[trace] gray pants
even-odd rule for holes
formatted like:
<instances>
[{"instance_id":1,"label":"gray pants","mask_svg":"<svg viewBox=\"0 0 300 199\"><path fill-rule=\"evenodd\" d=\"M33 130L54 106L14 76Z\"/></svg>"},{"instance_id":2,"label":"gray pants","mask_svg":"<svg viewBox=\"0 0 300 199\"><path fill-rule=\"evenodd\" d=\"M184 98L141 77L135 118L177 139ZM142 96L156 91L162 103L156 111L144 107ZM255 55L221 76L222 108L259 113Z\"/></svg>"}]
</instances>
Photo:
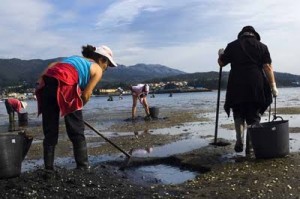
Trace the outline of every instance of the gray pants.
<instances>
[{"instance_id":1,"label":"gray pants","mask_svg":"<svg viewBox=\"0 0 300 199\"><path fill-rule=\"evenodd\" d=\"M236 120L240 119L246 122L248 124L246 125L251 125L255 124L260 123L261 118L259 112L260 110L258 105L254 103L242 103L237 105L232 108L234 120Z\"/></svg>"},{"instance_id":2,"label":"gray pants","mask_svg":"<svg viewBox=\"0 0 300 199\"><path fill-rule=\"evenodd\" d=\"M252 125L260 123L261 117L260 117L258 105L254 103L243 103L238 105L233 108L233 114L235 126L236 134L236 148L243 148L244 138L244 133L246 125ZM246 154L250 154L250 148L252 148L249 134L247 132L246 139Z\"/></svg>"}]
</instances>

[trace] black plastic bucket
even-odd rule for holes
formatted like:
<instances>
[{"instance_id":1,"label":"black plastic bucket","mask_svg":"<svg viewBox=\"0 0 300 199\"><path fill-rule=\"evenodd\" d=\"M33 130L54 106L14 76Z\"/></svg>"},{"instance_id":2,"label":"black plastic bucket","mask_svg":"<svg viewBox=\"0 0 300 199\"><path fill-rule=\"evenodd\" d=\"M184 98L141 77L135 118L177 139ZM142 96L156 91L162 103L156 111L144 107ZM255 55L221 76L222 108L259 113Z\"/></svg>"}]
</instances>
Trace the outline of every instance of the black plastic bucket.
<instances>
[{"instance_id":1,"label":"black plastic bucket","mask_svg":"<svg viewBox=\"0 0 300 199\"><path fill-rule=\"evenodd\" d=\"M153 118L158 118L159 112L159 108L157 107L151 107L149 108L150 116Z\"/></svg>"},{"instance_id":2,"label":"black plastic bucket","mask_svg":"<svg viewBox=\"0 0 300 199\"><path fill-rule=\"evenodd\" d=\"M32 141L32 137L28 137L24 132L10 132L6 133L0 133L0 177L1 179L6 178L10 178L19 176L21 172L21 166L22 162L26 155L31 145Z\"/></svg>"},{"instance_id":3,"label":"black plastic bucket","mask_svg":"<svg viewBox=\"0 0 300 199\"><path fill-rule=\"evenodd\" d=\"M18 117L19 125L27 125L28 123L28 113L26 112L24 113L18 113Z\"/></svg>"},{"instance_id":4,"label":"black plastic bucket","mask_svg":"<svg viewBox=\"0 0 300 199\"><path fill-rule=\"evenodd\" d=\"M271 121L273 122L260 123L261 127L250 127L248 130L253 147L254 153L256 158L276 158L283 157L289 154L289 127L288 120L283 120L281 121Z\"/></svg>"}]
</instances>

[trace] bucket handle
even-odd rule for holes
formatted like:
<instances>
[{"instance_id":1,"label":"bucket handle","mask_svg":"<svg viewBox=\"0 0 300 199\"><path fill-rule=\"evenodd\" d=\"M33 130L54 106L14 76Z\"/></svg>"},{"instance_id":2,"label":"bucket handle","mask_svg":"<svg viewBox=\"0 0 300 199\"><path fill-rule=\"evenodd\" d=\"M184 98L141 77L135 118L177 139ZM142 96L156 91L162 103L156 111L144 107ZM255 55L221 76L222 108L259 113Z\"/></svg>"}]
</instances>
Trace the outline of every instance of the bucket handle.
<instances>
[{"instance_id":1,"label":"bucket handle","mask_svg":"<svg viewBox=\"0 0 300 199\"><path fill-rule=\"evenodd\" d=\"M283 121L283 118L281 116L277 116L276 100L278 98L274 97L274 112L272 122L279 118L280 119ZM269 113L269 122L270 120L271 108L271 104L270 106Z\"/></svg>"}]
</instances>

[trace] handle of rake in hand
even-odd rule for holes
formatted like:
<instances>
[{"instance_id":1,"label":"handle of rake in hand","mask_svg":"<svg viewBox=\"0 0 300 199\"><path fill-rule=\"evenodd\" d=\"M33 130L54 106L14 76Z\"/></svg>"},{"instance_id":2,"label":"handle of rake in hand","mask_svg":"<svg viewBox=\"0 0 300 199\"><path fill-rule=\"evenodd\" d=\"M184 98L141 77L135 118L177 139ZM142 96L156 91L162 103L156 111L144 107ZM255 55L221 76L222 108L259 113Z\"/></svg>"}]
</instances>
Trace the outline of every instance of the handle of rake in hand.
<instances>
[{"instance_id":1,"label":"handle of rake in hand","mask_svg":"<svg viewBox=\"0 0 300 199\"><path fill-rule=\"evenodd\" d=\"M97 130L95 128L85 121L83 121L86 126L87 126L100 136L106 141L108 142L120 151L128 158L129 158L132 156L129 154L114 143L110 140L104 136Z\"/></svg>"},{"instance_id":2,"label":"handle of rake in hand","mask_svg":"<svg viewBox=\"0 0 300 199\"><path fill-rule=\"evenodd\" d=\"M222 71L222 67L220 67L219 74L218 89L217 103L216 116L215 131L215 135L214 142L216 145L217 141L218 127L219 111L220 95L221 85Z\"/></svg>"}]
</instances>

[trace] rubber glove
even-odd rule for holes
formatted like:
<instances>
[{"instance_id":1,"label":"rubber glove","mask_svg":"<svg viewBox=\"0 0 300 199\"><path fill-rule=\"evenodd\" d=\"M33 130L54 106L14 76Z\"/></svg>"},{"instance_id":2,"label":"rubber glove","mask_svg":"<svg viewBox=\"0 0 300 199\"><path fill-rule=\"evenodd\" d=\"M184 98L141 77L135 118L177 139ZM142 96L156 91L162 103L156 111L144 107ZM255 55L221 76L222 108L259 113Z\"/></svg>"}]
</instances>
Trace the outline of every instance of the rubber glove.
<instances>
[{"instance_id":1,"label":"rubber glove","mask_svg":"<svg viewBox=\"0 0 300 199\"><path fill-rule=\"evenodd\" d=\"M224 54L224 48L222 48L218 50L218 55L220 56Z\"/></svg>"},{"instance_id":2,"label":"rubber glove","mask_svg":"<svg viewBox=\"0 0 300 199\"><path fill-rule=\"evenodd\" d=\"M275 82L271 84L271 88L273 97L277 97L279 92L278 91L277 86L276 88L276 83Z\"/></svg>"}]
</instances>

